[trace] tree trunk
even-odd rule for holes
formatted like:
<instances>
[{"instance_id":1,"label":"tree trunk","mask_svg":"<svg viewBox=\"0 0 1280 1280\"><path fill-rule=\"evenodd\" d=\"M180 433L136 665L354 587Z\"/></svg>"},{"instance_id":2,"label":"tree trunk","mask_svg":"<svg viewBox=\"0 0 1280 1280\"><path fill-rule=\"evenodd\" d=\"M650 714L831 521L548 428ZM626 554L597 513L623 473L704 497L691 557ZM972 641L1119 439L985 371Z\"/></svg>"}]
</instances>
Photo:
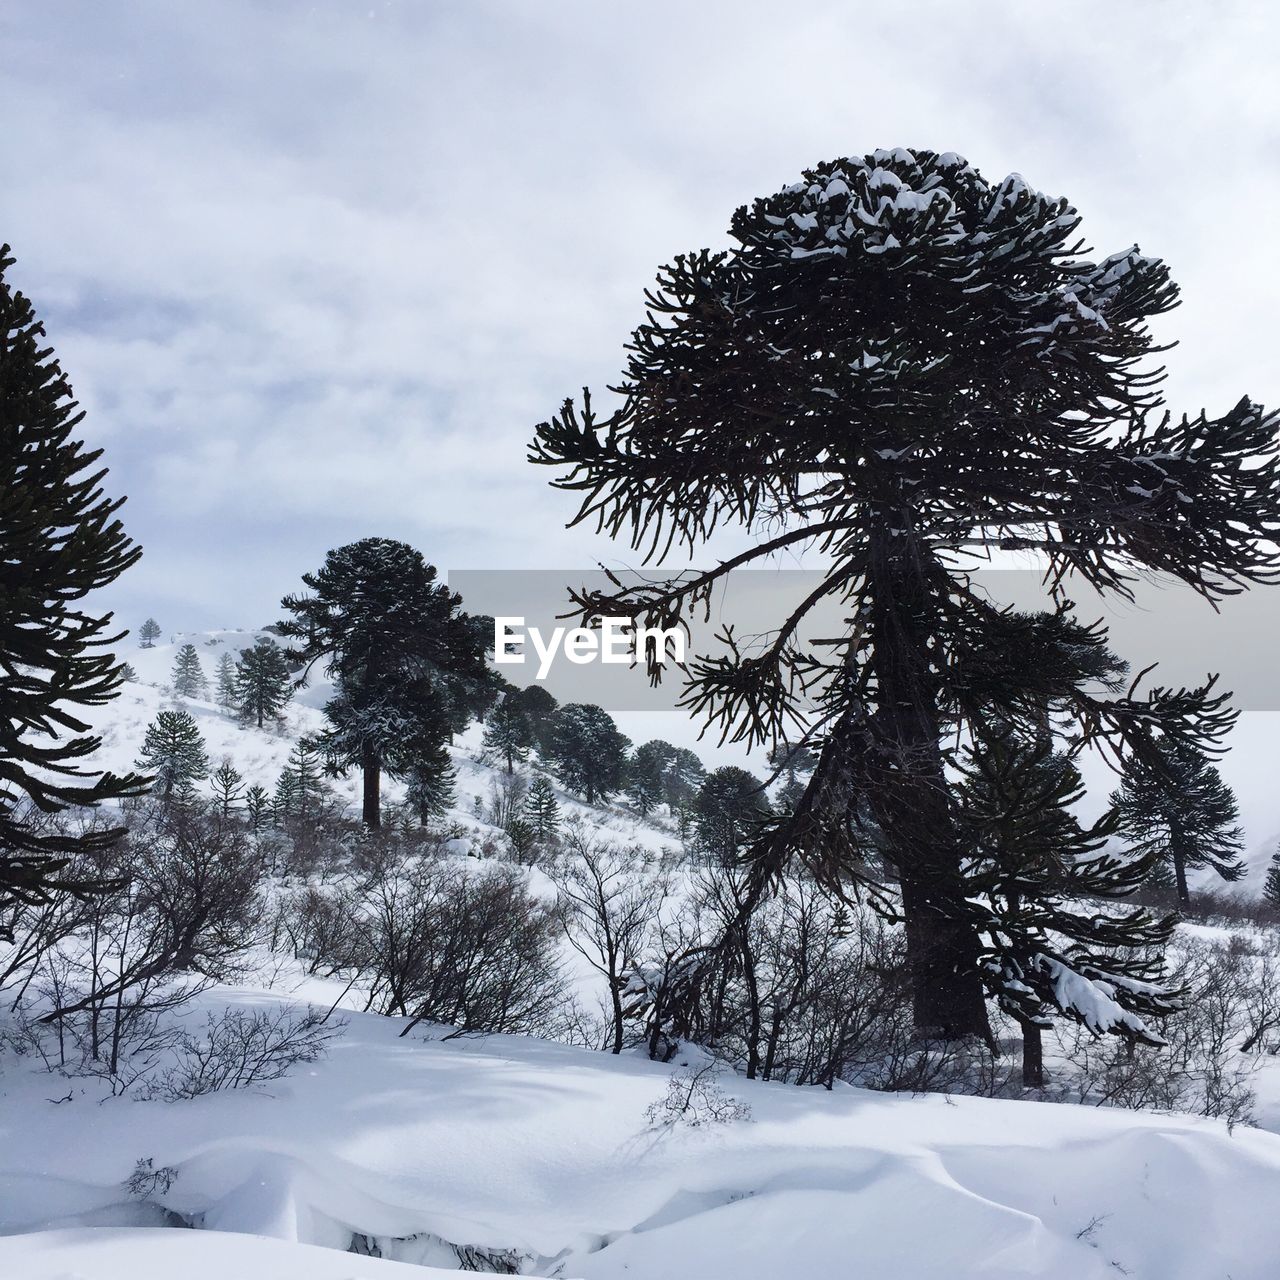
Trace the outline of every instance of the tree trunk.
<instances>
[{"instance_id":1,"label":"tree trunk","mask_svg":"<svg viewBox=\"0 0 1280 1280\"><path fill-rule=\"evenodd\" d=\"M1022 1032L1022 1080L1025 1088L1044 1089L1044 1080L1042 1031L1039 1025L1029 1020L1019 1019Z\"/></svg>"},{"instance_id":2,"label":"tree trunk","mask_svg":"<svg viewBox=\"0 0 1280 1280\"><path fill-rule=\"evenodd\" d=\"M1190 906L1190 897L1186 874L1186 860L1181 848L1175 845L1172 851L1172 857L1174 866L1178 899L1181 906L1185 908Z\"/></svg>"},{"instance_id":3,"label":"tree trunk","mask_svg":"<svg viewBox=\"0 0 1280 1280\"><path fill-rule=\"evenodd\" d=\"M363 806L362 819L365 826L371 829L378 829L380 825L380 792L381 762L377 752L369 746L365 746L362 755L363 789Z\"/></svg>"},{"instance_id":4,"label":"tree trunk","mask_svg":"<svg viewBox=\"0 0 1280 1280\"><path fill-rule=\"evenodd\" d=\"M879 777L871 799L875 816L887 839L889 856L899 869L915 1025L922 1031L952 1039L975 1035L990 1043L992 1038L978 965L979 939L972 923L958 915L963 900L962 853L953 830L941 743L942 732L931 665L937 627L936 601L945 576L913 529L910 510L882 511L880 526L872 534L870 565L870 632L877 698L875 717Z\"/></svg>"}]
</instances>

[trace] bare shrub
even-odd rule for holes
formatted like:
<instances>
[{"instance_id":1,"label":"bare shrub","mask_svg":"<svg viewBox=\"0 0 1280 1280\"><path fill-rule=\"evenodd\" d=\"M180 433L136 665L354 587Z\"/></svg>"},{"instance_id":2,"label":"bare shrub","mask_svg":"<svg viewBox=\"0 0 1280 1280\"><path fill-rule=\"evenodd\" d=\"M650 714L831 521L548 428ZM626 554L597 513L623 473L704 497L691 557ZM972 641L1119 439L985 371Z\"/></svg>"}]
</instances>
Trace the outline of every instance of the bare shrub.
<instances>
[{"instance_id":1,"label":"bare shrub","mask_svg":"<svg viewBox=\"0 0 1280 1280\"><path fill-rule=\"evenodd\" d=\"M659 1129L683 1125L693 1128L750 1120L751 1106L726 1093L718 1081L723 1069L719 1063L713 1060L697 1065L689 1065L673 1073L669 1079L666 1094L647 1108L645 1114L650 1127Z\"/></svg>"}]
</instances>

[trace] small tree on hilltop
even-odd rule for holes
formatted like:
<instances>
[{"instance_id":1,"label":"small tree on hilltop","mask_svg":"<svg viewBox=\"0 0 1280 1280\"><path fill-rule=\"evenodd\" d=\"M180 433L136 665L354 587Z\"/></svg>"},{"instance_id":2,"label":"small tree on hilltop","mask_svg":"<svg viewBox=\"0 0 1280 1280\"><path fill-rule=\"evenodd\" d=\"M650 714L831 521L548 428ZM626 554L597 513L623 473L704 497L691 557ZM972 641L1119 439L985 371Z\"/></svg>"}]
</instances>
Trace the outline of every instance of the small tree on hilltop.
<instances>
[{"instance_id":1,"label":"small tree on hilltop","mask_svg":"<svg viewBox=\"0 0 1280 1280\"><path fill-rule=\"evenodd\" d=\"M161 628L154 618L148 617L140 627L138 631L140 648L152 648L161 634Z\"/></svg>"},{"instance_id":2,"label":"small tree on hilltop","mask_svg":"<svg viewBox=\"0 0 1280 1280\"><path fill-rule=\"evenodd\" d=\"M559 778L565 786L583 795L589 805L604 800L623 787L628 740L617 728L611 717L600 707L587 704L568 704L560 708L557 714L550 747L550 755Z\"/></svg>"},{"instance_id":3,"label":"small tree on hilltop","mask_svg":"<svg viewBox=\"0 0 1280 1280\"><path fill-rule=\"evenodd\" d=\"M233 711L236 700L236 662L230 653L224 651L220 656L216 670L215 681L216 701L225 711Z\"/></svg>"},{"instance_id":4,"label":"small tree on hilltop","mask_svg":"<svg viewBox=\"0 0 1280 1280\"><path fill-rule=\"evenodd\" d=\"M186 711L160 711L155 719L147 728L138 762L139 767L154 775L156 787L167 806L177 792L207 776L209 767L204 741L194 720Z\"/></svg>"},{"instance_id":5,"label":"small tree on hilltop","mask_svg":"<svg viewBox=\"0 0 1280 1280\"><path fill-rule=\"evenodd\" d=\"M208 686L198 653L193 644L187 643L180 648L176 657L171 679L173 691L176 695L187 698L199 698L206 694Z\"/></svg>"},{"instance_id":6,"label":"small tree on hilltop","mask_svg":"<svg viewBox=\"0 0 1280 1280\"><path fill-rule=\"evenodd\" d=\"M234 699L234 706L242 723L253 723L262 729L268 719L279 724L283 717L283 711L292 695L287 659L284 650L268 637L260 637L251 648L243 650L236 665Z\"/></svg>"},{"instance_id":7,"label":"small tree on hilltop","mask_svg":"<svg viewBox=\"0 0 1280 1280\"><path fill-rule=\"evenodd\" d=\"M123 501L104 496L102 454L71 438L84 420L27 297L13 290L5 275L13 263L6 245L0 245L0 909L13 902L44 903L59 889L84 890L59 875L72 855L108 848L123 831L106 823L75 833L31 818L19 801L23 795L31 802L30 815L44 815L141 794L147 779L83 768L101 741L78 716L79 709L104 705L117 695L124 672L109 648L123 637L112 631L112 615L86 612L85 597L117 579L142 554L125 533L116 514Z\"/></svg>"},{"instance_id":8,"label":"small tree on hilltop","mask_svg":"<svg viewBox=\"0 0 1280 1280\"><path fill-rule=\"evenodd\" d=\"M1130 760L1120 787L1110 798L1119 815L1119 828L1140 854L1149 855L1171 870L1180 905L1190 906L1187 870L1210 867L1227 882L1239 881L1247 871L1239 856L1242 849L1242 832L1235 795L1205 754L1191 745L1168 738L1161 739L1156 757L1152 761Z\"/></svg>"},{"instance_id":9,"label":"small tree on hilltop","mask_svg":"<svg viewBox=\"0 0 1280 1280\"><path fill-rule=\"evenodd\" d=\"M330 726L323 738L323 748L336 769L359 768L363 775L363 820L368 827L380 826L380 780L383 772L398 778L442 747L493 704L500 683L485 663L492 646L492 621L463 613L459 596L436 582L437 572L413 547L390 539L368 538L329 552L321 570L302 575L311 594L286 597L281 604L291 616L279 624L279 631L296 642L295 656L306 665L303 676L319 661L338 688L325 710Z\"/></svg>"}]
</instances>

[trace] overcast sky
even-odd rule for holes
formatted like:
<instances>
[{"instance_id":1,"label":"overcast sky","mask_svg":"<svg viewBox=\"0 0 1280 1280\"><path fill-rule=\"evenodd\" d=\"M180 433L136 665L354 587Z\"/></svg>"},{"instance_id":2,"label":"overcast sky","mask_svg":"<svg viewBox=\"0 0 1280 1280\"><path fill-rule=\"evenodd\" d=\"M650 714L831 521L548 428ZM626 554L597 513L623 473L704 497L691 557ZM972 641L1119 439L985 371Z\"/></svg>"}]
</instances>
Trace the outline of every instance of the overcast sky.
<instances>
[{"instance_id":1,"label":"overcast sky","mask_svg":"<svg viewBox=\"0 0 1280 1280\"><path fill-rule=\"evenodd\" d=\"M1186 300L1161 331L1183 341L1172 357L1174 403L1222 411L1242 393L1275 403L1280 155L1276 105L1277 23L1268 4L1216 3L768 3L332 3L7 0L0 8L0 230L19 258L12 278L34 298L88 415L86 435L106 447L113 489L129 494L125 521L146 555L111 595L129 626L151 612L169 629L262 624L327 548L369 533L409 539L443 569L584 566L609 553L588 530L564 531L573 506L523 459L532 426L585 383L600 387L620 369L622 347L658 265L681 250L721 244L734 206L786 184L814 162L894 144L960 151L992 178L1016 169L1041 189L1072 198L1100 252L1133 244L1169 260Z\"/></svg>"}]
</instances>

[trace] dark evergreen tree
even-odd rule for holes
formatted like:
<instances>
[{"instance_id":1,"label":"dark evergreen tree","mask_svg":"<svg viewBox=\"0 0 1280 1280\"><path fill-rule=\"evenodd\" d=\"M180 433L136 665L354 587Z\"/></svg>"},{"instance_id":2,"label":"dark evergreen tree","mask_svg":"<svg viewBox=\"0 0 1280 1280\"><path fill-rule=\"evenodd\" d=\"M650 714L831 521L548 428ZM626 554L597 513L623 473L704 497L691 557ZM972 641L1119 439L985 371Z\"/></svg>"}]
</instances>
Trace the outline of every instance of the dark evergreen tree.
<instances>
[{"instance_id":1,"label":"dark evergreen tree","mask_svg":"<svg viewBox=\"0 0 1280 1280\"><path fill-rule=\"evenodd\" d=\"M1280 849L1272 857L1265 880L1262 894L1263 898L1272 908L1280 910Z\"/></svg>"},{"instance_id":2,"label":"dark evergreen tree","mask_svg":"<svg viewBox=\"0 0 1280 1280\"><path fill-rule=\"evenodd\" d=\"M278 781L274 801L275 816L278 825L305 828L314 827L322 818L331 793L324 779L323 760L315 742L303 737L294 745Z\"/></svg>"},{"instance_id":3,"label":"dark evergreen tree","mask_svg":"<svg viewBox=\"0 0 1280 1280\"><path fill-rule=\"evenodd\" d=\"M409 802L417 812L420 821L424 823L447 812L456 800L455 782L456 773L447 747L442 743L429 749L409 767L406 777L407 782L406 793Z\"/></svg>"},{"instance_id":4,"label":"dark evergreen tree","mask_svg":"<svg viewBox=\"0 0 1280 1280\"><path fill-rule=\"evenodd\" d=\"M209 767L204 741L195 721L186 711L161 711L146 730L138 766L154 776L155 786L166 804L186 787L207 776Z\"/></svg>"},{"instance_id":5,"label":"dark evergreen tree","mask_svg":"<svg viewBox=\"0 0 1280 1280\"><path fill-rule=\"evenodd\" d=\"M828 557L823 582L777 626L766 649L742 651L729 633L724 653L694 659L684 704L732 741L771 748L803 729L819 760L794 808L763 830L750 851L754 877L741 911L748 914L792 856L835 892L849 895L862 882L863 850L851 818L868 805L901 881L891 903L867 885L882 910L904 916L917 1025L950 1036L989 1035L984 993L991 962L981 936L990 905L972 890L948 755L991 715L1059 701L1078 741L1149 758L1161 732L1203 748L1218 742L1233 718L1211 680L1195 690L1089 691L1070 674L1039 672L1031 659L1060 615L1014 617L972 590L969 572L992 547L1033 550L1043 557L1055 609L1077 583L1124 595L1135 573L1165 573L1213 599L1279 574L1280 489L1274 417L1246 398L1219 418L1164 413L1147 320L1174 307L1178 295L1164 264L1131 248L1099 260L1082 256L1076 211L1064 200L1044 197L1016 175L992 184L957 155L897 149L827 163L733 215L730 249L683 254L662 270L631 343L615 412L600 418L588 397L538 427L532 460L565 469L555 484L583 495L579 516L655 558L677 543L696 554L711 527L738 521L759 537L751 549L706 571L575 596L584 619L608 616L666 628L706 606L726 572L811 545ZM1078 971L1058 983L1086 1010L1101 996L1131 1010L1159 1008L1147 985L1115 964L1105 989ZM812 608L836 600L850 624L832 644L804 639ZM710 968L687 965L690 985ZM1132 940L1147 936L1136 914Z\"/></svg>"},{"instance_id":6,"label":"dark evergreen tree","mask_svg":"<svg viewBox=\"0 0 1280 1280\"><path fill-rule=\"evenodd\" d=\"M242 651L236 665L235 677L234 706L242 723L254 723L262 729L268 719L279 724L283 717L283 711L293 694L287 659L283 649L268 637L259 637L253 647Z\"/></svg>"},{"instance_id":7,"label":"dark evergreen tree","mask_svg":"<svg viewBox=\"0 0 1280 1280\"><path fill-rule=\"evenodd\" d=\"M216 701L224 710L231 711L235 709L237 700L236 662L229 652L223 652L219 659L215 676Z\"/></svg>"},{"instance_id":8,"label":"dark evergreen tree","mask_svg":"<svg viewBox=\"0 0 1280 1280\"><path fill-rule=\"evenodd\" d=\"M666 800L667 788L667 773L675 755L675 748L663 740L651 740L636 748L627 763L627 789L635 805L642 815L646 815Z\"/></svg>"},{"instance_id":9,"label":"dark evergreen tree","mask_svg":"<svg viewBox=\"0 0 1280 1280\"><path fill-rule=\"evenodd\" d=\"M246 818L250 828L256 835L271 814L272 797L261 784L254 784L247 789L244 797Z\"/></svg>"},{"instance_id":10,"label":"dark evergreen tree","mask_svg":"<svg viewBox=\"0 0 1280 1280\"><path fill-rule=\"evenodd\" d=\"M532 732L521 705L512 696L516 691L512 690L503 696L488 714L482 741L482 750L487 761L501 761L507 773L513 773L515 764L524 762L533 743Z\"/></svg>"},{"instance_id":11,"label":"dark evergreen tree","mask_svg":"<svg viewBox=\"0 0 1280 1280\"><path fill-rule=\"evenodd\" d=\"M544 757L548 755L558 706L556 699L541 685L535 683L516 690L509 694L517 708L521 711L528 726L532 746Z\"/></svg>"},{"instance_id":12,"label":"dark evergreen tree","mask_svg":"<svg viewBox=\"0 0 1280 1280\"><path fill-rule=\"evenodd\" d=\"M690 807L696 799L706 776L705 766L694 752L686 748L674 748L664 770L663 789L663 800L674 815L678 809Z\"/></svg>"},{"instance_id":13,"label":"dark evergreen tree","mask_svg":"<svg viewBox=\"0 0 1280 1280\"><path fill-rule=\"evenodd\" d=\"M707 775L694 806L699 845L706 854L722 865L731 865L745 846L753 840L772 811L761 781L747 771L736 766L723 766Z\"/></svg>"},{"instance_id":14,"label":"dark evergreen tree","mask_svg":"<svg viewBox=\"0 0 1280 1280\"><path fill-rule=\"evenodd\" d=\"M322 745L336 769L361 768L363 775L363 819L370 828L380 824L380 780L383 772L399 778L444 746L475 717L489 710L500 683L485 661L492 648L492 620L463 613L460 597L436 581L437 573L412 546L387 539L368 538L330 552L321 570L302 576L312 594L286 597L282 604L291 616L279 624L280 633L296 641L295 655L305 666L303 677L318 661L335 681L338 690L324 710L331 724Z\"/></svg>"},{"instance_id":15,"label":"dark evergreen tree","mask_svg":"<svg viewBox=\"0 0 1280 1280\"><path fill-rule=\"evenodd\" d=\"M559 832L559 806L552 783L545 776L539 775L531 785L525 802L524 811L526 817L532 826L537 839L544 842L552 841Z\"/></svg>"},{"instance_id":16,"label":"dark evergreen tree","mask_svg":"<svg viewBox=\"0 0 1280 1280\"><path fill-rule=\"evenodd\" d=\"M214 803L223 818L230 818L234 813L243 789L243 777L234 767L229 757L224 757L220 764L209 776Z\"/></svg>"},{"instance_id":17,"label":"dark evergreen tree","mask_svg":"<svg viewBox=\"0 0 1280 1280\"><path fill-rule=\"evenodd\" d=\"M193 644L185 643L179 650L176 656L171 679L172 688L175 695L187 698L203 698L207 692L208 686L198 653Z\"/></svg>"},{"instance_id":18,"label":"dark evergreen tree","mask_svg":"<svg viewBox=\"0 0 1280 1280\"><path fill-rule=\"evenodd\" d=\"M549 749L551 761L560 780L566 787L580 793L590 805L605 800L623 787L628 740L617 728L611 717L600 707L588 704L566 704L557 713Z\"/></svg>"},{"instance_id":19,"label":"dark evergreen tree","mask_svg":"<svg viewBox=\"0 0 1280 1280\"><path fill-rule=\"evenodd\" d=\"M139 629L139 648L152 648L161 634L161 628L154 618L148 617Z\"/></svg>"},{"instance_id":20,"label":"dark evergreen tree","mask_svg":"<svg viewBox=\"0 0 1280 1280\"><path fill-rule=\"evenodd\" d=\"M139 794L147 781L135 775L120 777L82 765L101 745L78 714L80 708L104 705L116 695L125 673L110 649L124 634L112 632L112 614L92 615L83 604L90 593L111 583L140 556L116 517L122 502L104 496L101 450L86 450L72 435L84 420L27 297L13 289L5 275L14 262L5 244L0 247L0 907L11 901L44 902L58 889L84 889L58 877L71 854L108 848L122 832L108 824L76 834L29 821L21 801L27 797L36 813L47 814Z\"/></svg>"},{"instance_id":21,"label":"dark evergreen tree","mask_svg":"<svg viewBox=\"0 0 1280 1280\"><path fill-rule=\"evenodd\" d=\"M1170 737L1161 739L1154 759L1130 758L1120 788L1110 797L1119 814L1119 829L1131 842L1135 851L1170 869L1180 905L1190 906L1187 871L1208 866L1229 883L1241 879L1247 871L1239 859L1243 843L1235 795L1206 755L1193 745Z\"/></svg>"}]
</instances>

